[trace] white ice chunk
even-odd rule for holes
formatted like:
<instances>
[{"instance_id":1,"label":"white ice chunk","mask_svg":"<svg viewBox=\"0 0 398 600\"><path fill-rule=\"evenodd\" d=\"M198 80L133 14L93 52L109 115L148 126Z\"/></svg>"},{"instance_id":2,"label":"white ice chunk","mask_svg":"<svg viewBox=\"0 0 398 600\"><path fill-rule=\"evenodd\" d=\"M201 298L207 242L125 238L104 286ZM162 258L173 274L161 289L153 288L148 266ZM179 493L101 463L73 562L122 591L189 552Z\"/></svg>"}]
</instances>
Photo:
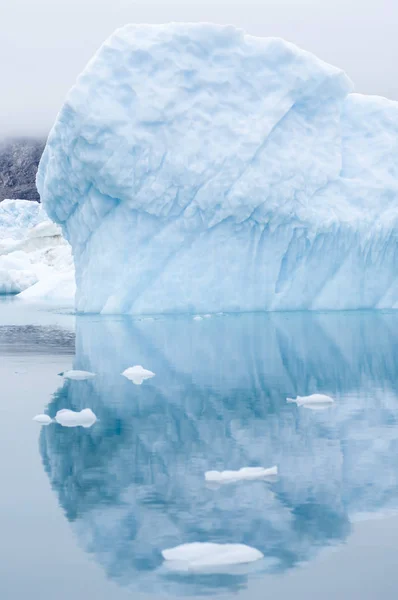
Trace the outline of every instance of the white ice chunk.
<instances>
[{"instance_id":1,"label":"white ice chunk","mask_svg":"<svg viewBox=\"0 0 398 600\"><path fill-rule=\"evenodd\" d=\"M72 411L74 410L64 409L58 411L55 417L56 422L65 427L76 427L81 426L85 428L91 427L97 420L96 416L91 409L87 408L78 412Z\"/></svg>"},{"instance_id":2,"label":"white ice chunk","mask_svg":"<svg viewBox=\"0 0 398 600\"><path fill-rule=\"evenodd\" d=\"M256 467L248 467L242 468L236 471L228 470L220 472L215 470L206 472L205 475L206 482L217 483L228 483L247 480L263 479L268 477L277 476L278 472L278 466L274 466L270 468Z\"/></svg>"},{"instance_id":3,"label":"white ice chunk","mask_svg":"<svg viewBox=\"0 0 398 600\"><path fill-rule=\"evenodd\" d=\"M197 315L193 317L193 320L198 321L202 321L203 319L203 317L199 315Z\"/></svg>"},{"instance_id":4,"label":"white ice chunk","mask_svg":"<svg viewBox=\"0 0 398 600\"><path fill-rule=\"evenodd\" d=\"M33 419L33 421L37 422L43 425L48 425L53 422L50 416L45 414L37 414Z\"/></svg>"},{"instance_id":5,"label":"white ice chunk","mask_svg":"<svg viewBox=\"0 0 398 600\"><path fill-rule=\"evenodd\" d=\"M170 562L170 566L173 570L182 571L191 571L212 569L228 565L247 564L263 558L263 554L258 550L249 546L242 544L225 544L196 542L182 545L169 549L164 550L162 553L164 559Z\"/></svg>"},{"instance_id":6,"label":"white ice chunk","mask_svg":"<svg viewBox=\"0 0 398 600\"><path fill-rule=\"evenodd\" d=\"M80 370L71 370L58 374L66 379L77 380L85 380L93 378L97 375L96 374L88 371Z\"/></svg>"},{"instance_id":7,"label":"white ice chunk","mask_svg":"<svg viewBox=\"0 0 398 600\"><path fill-rule=\"evenodd\" d=\"M287 403L295 403L300 406L314 410L322 410L329 407L334 403L334 399L329 396L322 394L314 394L307 396L299 396L295 399L287 398Z\"/></svg>"},{"instance_id":8,"label":"white ice chunk","mask_svg":"<svg viewBox=\"0 0 398 600\"><path fill-rule=\"evenodd\" d=\"M151 378L155 376L155 373L142 367L141 365L137 365L132 367L128 368L124 371L123 371L122 375L137 385L142 385L143 381Z\"/></svg>"},{"instance_id":9,"label":"white ice chunk","mask_svg":"<svg viewBox=\"0 0 398 600\"><path fill-rule=\"evenodd\" d=\"M20 200L6 200L0 203L0 294L18 294L18 298L30 303L41 304L54 304L60 307L74 307L74 299L76 290L73 259L70 246L62 236L62 232L60 226L48 220L47 215L40 204Z\"/></svg>"}]
</instances>

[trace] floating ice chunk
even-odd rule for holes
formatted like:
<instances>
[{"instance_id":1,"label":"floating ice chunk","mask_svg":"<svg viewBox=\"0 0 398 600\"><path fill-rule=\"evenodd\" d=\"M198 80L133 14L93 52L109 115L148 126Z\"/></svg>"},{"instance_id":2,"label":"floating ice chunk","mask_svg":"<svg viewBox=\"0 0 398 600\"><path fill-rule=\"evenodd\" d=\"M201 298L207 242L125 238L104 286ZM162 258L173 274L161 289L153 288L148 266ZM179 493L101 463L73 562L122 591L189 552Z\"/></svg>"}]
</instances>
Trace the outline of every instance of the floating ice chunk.
<instances>
[{"instance_id":1,"label":"floating ice chunk","mask_svg":"<svg viewBox=\"0 0 398 600\"><path fill-rule=\"evenodd\" d=\"M334 399L329 396L322 394L314 394L307 396L299 396L295 399L287 398L287 403L295 403L300 406L314 410L322 410L329 407L334 403Z\"/></svg>"},{"instance_id":2,"label":"floating ice chunk","mask_svg":"<svg viewBox=\"0 0 398 600\"><path fill-rule=\"evenodd\" d=\"M162 556L169 564L168 566L174 570L179 571L206 570L229 565L247 564L263 558L263 554L258 550L249 546L241 544L232 544L202 543L198 542L196 543L184 544L171 549L167 549L162 552Z\"/></svg>"},{"instance_id":3,"label":"floating ice chunk","mask_svg":"<svg viewBox=\"0 0 398 600\"><path fill-rule=\"evenodd\" d=\"M246 467L236 471L228 470L222 472L213 470L205 473L205 478L207 482L216 483L228 483L247 480L261 479L278 475L278 466L274 466L270 468L256 467Z\"/></svg>"},{"instance_id":4,"label":"floating ice chunk","mask_svg":"<svg viewBox=\"0 0 398 600\"><path fill-rule=\"evenodd\" d=\"M37 422L43 425L48 425L53 422L50 416L45 414L37 414L33 419L33 421Z\"/></svg>"},{"instance_id":5,"label":"floating ice chunk","mask_svg":"<svg viewBox=\"0 0 398 600\"><path fill-rule=\"evenodd\" d=\"M142 367L141 365L137 365L132 367L128 368L124 371L123 371L122 375L133 382L133 383L137 385L142 385L143 381L151 378L155 376L155 373Z\"/></svg>"},{"instance_id":6,"label":"floating ice chunk","mask_svg":"<svg viewBox=\"0 0 398 600\"><path fill-rule=\"evenodd\" d=\"M91 427L97 420L96 416L91 409L86 408L78 412L67 409L63 409L57 412L55 418L56 422L65 427L76 427L81 426L85 428Z\"/></svg>"},{"instance_id":7,"label":"floating ice chunk","mask_svg":"<svg viewBox=\"0 0 398 600\"><path fill-rule=\"evenodd\" d=\"M203 317L199 315L197 315L193 317L193 320L198 321L202 321L203 319Z\"/></svg>"},{"instance_id":8,"label":"floating ice chunk","mask_svg":"<svg viewBox=\"0 0 398 600\"><path fill-rule=\"evenodd\" d=\"M83 380L90 379L96 376L96 374L91 372L80 370L68 370L70 371L63 372L59 374L59 375L64 377L65 379L78 380Z\"/></svg>"},{"instance_id":9,"label":"floating ice chunk","mask_svg":"<svg viewBox=\"0 0 398 600\"><path fill-rule=\"evenodd\" d=\"M212 315L210 314L206 314L202 316L204 317L203 318L207 319L211 318Z\"/></svg>"}]
</instances>

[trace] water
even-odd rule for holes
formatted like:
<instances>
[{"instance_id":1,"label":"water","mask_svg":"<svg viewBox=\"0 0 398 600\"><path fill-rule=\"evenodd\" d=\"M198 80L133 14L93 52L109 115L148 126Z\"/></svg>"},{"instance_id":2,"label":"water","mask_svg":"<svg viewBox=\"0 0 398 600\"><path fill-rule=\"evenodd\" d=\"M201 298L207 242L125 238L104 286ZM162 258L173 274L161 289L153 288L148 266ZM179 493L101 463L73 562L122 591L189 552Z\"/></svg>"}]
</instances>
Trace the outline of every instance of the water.
<instances>
[{"instance_id":1,"label":"water","mask_svg":"<svg viewBox=\"0 0 398 600\"><path fill-rule=\"evenodd\" d=\"M150 600L169 596L256 599L271 595L282 599L315 597L357 600L397 598L398 580L395 557L398 547L398 313L295 313L212 317L198 322L189 317L170 317L151 321L116 317L78 317L23 310L16 302L0 305L0 373L1 379L0 464L3 491L0 495L0 597L9 600L29 598L123 600L131 597ZM247 544L264 552L264 561L211 573L180 573L167 570L160 552L164 549L195 540ZM211 489L204 481L205 470L279 466L279 477L273 481L244 482ZM43 410L52 416L61 408L79 410L90 407L100 419L91 429L67 429L55 424L42 428L30 419ZM334 396L336 404L320 412L285 403L286 398L318 392ZM137 363L157 373L140 387L119 375L124 369ZM64 382L57 374L72 367L98 373L94 380Z\"/></svg>"}]
</instances>

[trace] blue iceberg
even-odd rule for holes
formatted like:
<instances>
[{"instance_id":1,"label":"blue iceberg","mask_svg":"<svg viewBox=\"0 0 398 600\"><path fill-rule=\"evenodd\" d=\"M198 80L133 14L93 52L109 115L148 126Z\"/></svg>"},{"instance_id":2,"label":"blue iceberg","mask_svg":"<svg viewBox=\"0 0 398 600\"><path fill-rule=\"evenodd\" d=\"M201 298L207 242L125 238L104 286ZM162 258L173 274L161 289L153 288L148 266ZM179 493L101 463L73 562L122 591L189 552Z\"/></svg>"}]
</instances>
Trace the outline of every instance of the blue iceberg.
<instances>
[{"instance_id":1,"label":"blue iceberg","mask_svg":"<svg viewBox=\"0 0 398 600\"><path fill-rule=\"evenodd\" d=\"M61 226L74 251L77 289L76 304L80 312L149 314L173 312L207 313L264 310L389 308L398 307L398 285L395 273L396 255L398 180L398 103L382 98L351 93L354 87L344 72L280 39L253 37L231 26L180 23L165 25L130 25L116 31L96 53L69 94L50 135L37 175L37 187L48 215Z\"/></svg>"}]
</instances>

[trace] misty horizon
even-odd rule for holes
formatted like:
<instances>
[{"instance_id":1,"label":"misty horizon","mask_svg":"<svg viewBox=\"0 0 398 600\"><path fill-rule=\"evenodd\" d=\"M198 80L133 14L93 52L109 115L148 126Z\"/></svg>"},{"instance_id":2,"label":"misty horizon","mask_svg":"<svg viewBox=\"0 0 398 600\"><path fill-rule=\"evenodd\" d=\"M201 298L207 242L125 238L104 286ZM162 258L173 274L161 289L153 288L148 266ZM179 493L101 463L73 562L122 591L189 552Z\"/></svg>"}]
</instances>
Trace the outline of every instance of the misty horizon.
<instances>
[{"instance_id":1,"label":"misty horizon","mask_svg":"<svg viewBox=\"0 0 398 600\"><path fill-rule=\"evenodd\" d=\"M395 77L393 56L397 55L398 44L394 25L398 20L398 7L385 0L356 0L348 4L342 0L305 0L298 6L296 0L268 0L266 7L261 0L234 1L218 0L203 0L200 6L191 0L172 0L166 5L158 0L115 0L110 9L108 0L60 0L55 4L49 0L13 0L0 24L0 47L2 55L9 58L3 65L3 81L7 82L0 100L1 106L0 137L25 137L46 138L70 89L94 53L115 29L129 23L158 23L174 21L209 22L234 25L253 35L268 37L280 37L316 55L322 60L345 70L359 93L379 95L398 100L398 82Z\"/></svg>"}]
</instances>

